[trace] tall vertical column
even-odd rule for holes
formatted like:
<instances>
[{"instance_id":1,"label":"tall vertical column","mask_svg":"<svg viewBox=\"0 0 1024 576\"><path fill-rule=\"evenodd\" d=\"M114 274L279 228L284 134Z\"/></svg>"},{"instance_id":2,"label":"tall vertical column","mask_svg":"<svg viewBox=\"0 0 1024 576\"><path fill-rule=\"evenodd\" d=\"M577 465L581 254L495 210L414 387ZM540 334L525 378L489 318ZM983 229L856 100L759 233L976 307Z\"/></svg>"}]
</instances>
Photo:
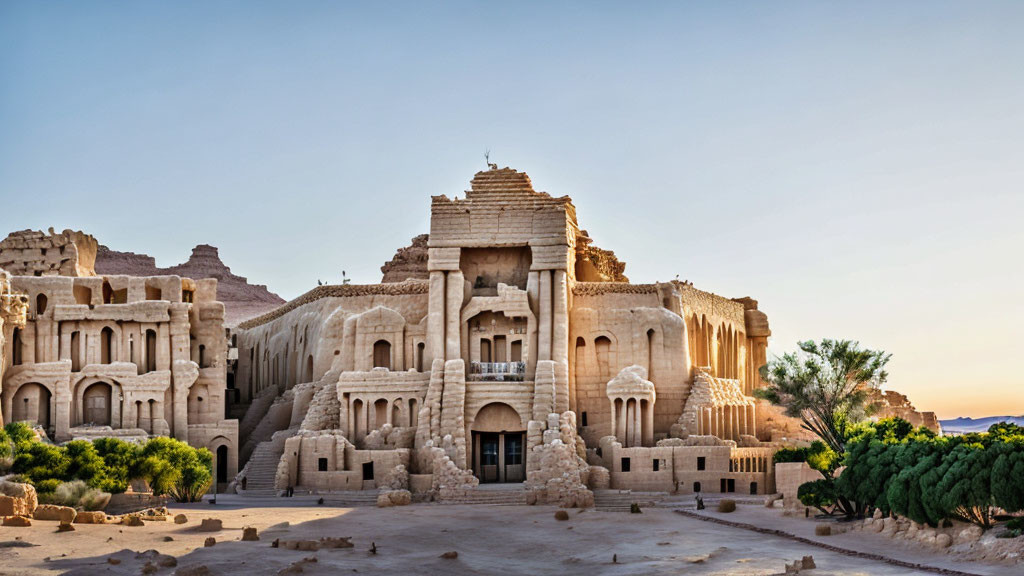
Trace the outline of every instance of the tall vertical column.
<instances>
[{"instance_id":1,"label":"tall vertical column","mask_svg":"<svg viewBox=\"0 0 1024 576\"><path fill-rule=\"evenodd\" d=\"M552 282L551 271L545 270L540 272L539 279L539 306L540 312L538 320L538 351L537 349L538 360L552 360Z\"/></svg>"},{"instance_id":2,"label":"tall vertical column","mask_svg":"<svg viewBox=\"0 0 1024 576\"><path fill-rule=\"evenodd\" d=\"M634 431L635 407L631 398L624 398L623 402L626 414L625 425L624 447L630 447L634 446Z\"/></svg>"},{"instance_id":3,"label":"tall vertical column","mask_svg":"<svg viewBox=\"0 0 1024 576\"><path fill-rule=\"evenodd\" d=\"M535 318L530 320L527 327L527 349L523 351L526 355L527 366L526 369L526 379L530 380L535 378L538 358L538 336L539 330L537 321L540 315L540 306L539 302L540 296L539 278L540 274L537 270L528 272L527 287L528 301L534 314Z\"/></svg>"},{"instance_id":4,"label":"tall vertical column","mask_svg":"<svg viewBox=\"0 0 1024 576\"><path fill-rule=\"evenodd\" d=\"M443 271L430 271L429 280L429 293L427 327L427 345L425 350L427 357L424 361L424 365L432 365L434 359L444 359L445 339L445 299L446 295L445 284L445 275Z\"/></svg>"},{"instance_id":5,"label":"tall vertical column","mask_svg":"<svg viewBox=\"0 0 1024 576\"><path fill-rule=\"evenodd\" d=\"M551 341L552 358L556 363L555 402L555 412L562 413L569 410L570 399L568 366L569 344L568 291L567 274L565 270L554 270L552 288L552 318Z\"/></svg>"},{"instance_id":6,"label":"tall vertical column","mask_svg":"<svg viewBox=\"0 0 1024 576\"><path fill-rule=\"evenodd\" d=\"M448 271L446 282L446 304L445 311L446 339L445 350L446 360L453 360L461 358L461 328L460 323L461 311L464 295L464 283L462 271Z\"/></svg>"},{"instance_id":7,"label":"tall vertical column","mask_svg":"<svg viewBox=\"0 0 1024 576\"><path fill-rule=\"evenodd\" d=\"M644 414L644 421L643 425L644 435L643 434L644 445L649 446L654 446L654 402L648 400Z\"/></svg>"},{"instance_id":8,"label":"tall vertical column","mask_svg":"<svg viewBox=\"0 0 1024 576\"><path fill-rule=\"evenodd\" d=\"M633 417L633 446L643 446L642 413L642 403L640 399L634 399L633 402L634 406Z\"/></svg>"},{"instance_id":9,"label":"tall vertical column","mask_svg":"<svg viewBox=\"0 0 1024 576\"><path fill-rule=\"evenodd\" d=\"M610 398L610 407L611 409L610 414L611 414L609 431L611 436L616 434L617 412L616 406L614 398Z\"/></svg>"}]
</instances>

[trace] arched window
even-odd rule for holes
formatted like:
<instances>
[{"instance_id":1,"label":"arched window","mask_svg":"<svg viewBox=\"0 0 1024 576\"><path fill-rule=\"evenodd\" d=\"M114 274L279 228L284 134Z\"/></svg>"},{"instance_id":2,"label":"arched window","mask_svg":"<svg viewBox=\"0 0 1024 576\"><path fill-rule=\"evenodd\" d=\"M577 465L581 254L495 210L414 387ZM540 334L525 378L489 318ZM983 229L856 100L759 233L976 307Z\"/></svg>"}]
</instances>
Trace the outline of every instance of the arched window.
<instances>
[{"instance_id":1,"label":"arched window","mask_svg":"<svg viewBox=\"0 0 1024 576\"><path fill-rule=\"evenodd\" d=\"M610 376L610 360L611 340L605 336L600 336L595 339L595 349L597 362L599 371L599 375L603 378Z\"/></svg>"},{"instance_id":2,"label":"arched window","mask_svg":"<svg viewBox=\"0 0 1024 576\"><path fill-rule=\"evenodd\" d=\"M46 310L48 300L45 294L41 293L36 296L36 314L40 316L44 314Z\"/></svg>"},{"instance_id":3,"label":"arched window","mask_svg":"<svg viewBox=\"0 0 1024 576\"><path fill-rule=\"evenodd\" d=\"M156 370L157 343L156 332L153 330L146 330L145 345L145 350L146 358L145 362L146 372L151 372Z\"/></svg>"},{"instance_id":4,"label":"arched window","mask_svg":"<svg viewBox=\"0 0 1024 576\"><path fill-rule=\"evenodd\" d=\"M417 372L423 372L423 365L425 349L425 343L421 342L417 344L416 366Z\"/></svg>"},{"instance_id":5,"label":"arched window","mask_svg":"<svg viewBox=\"0 0 1024 576\"><path fill-rule=\"evenodd\" d=\"M20 365L22 362L22 345L21 328L14 328L12 338L12 365Z\"/></svg>"},{"instance_id":6,"label":"arched window","mask_svg":"<svg viewBox=\"0 0 1024 576\"><path fill-rule=\"evenodd\" d=\"M391 344L386 340L379 340L373 344L373 367L382 367L391 369Z\"/></svg>"}]
</instances>

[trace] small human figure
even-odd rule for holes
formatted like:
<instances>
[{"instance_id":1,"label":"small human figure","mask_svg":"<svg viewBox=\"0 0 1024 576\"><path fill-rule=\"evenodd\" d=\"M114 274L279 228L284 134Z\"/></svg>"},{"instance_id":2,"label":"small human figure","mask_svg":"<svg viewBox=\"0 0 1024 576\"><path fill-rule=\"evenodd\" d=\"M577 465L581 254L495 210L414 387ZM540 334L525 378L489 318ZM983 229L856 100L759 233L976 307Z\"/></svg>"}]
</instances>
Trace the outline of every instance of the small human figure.
<instances>
[{"instance_id":1,"label":"small human figure","mask_svg":"<svg viewBox=\"0 0 1024 576\"><path fill-rule=\"evenodd\" d=\"M292 497L294 493L294 490L293 486L289 485L286 490L286 497Z\"/></svg>"},{"instance_id":2,"label":"small human figure","mask_svg":"<svg viewBox=\"0 0 1024 576\"><path fill-rule=\"evenodd\" d=\"M697 493L696 498L697 510L704 510L705 508L704 502L701 493Z\"/></svg>"}]
</instances>

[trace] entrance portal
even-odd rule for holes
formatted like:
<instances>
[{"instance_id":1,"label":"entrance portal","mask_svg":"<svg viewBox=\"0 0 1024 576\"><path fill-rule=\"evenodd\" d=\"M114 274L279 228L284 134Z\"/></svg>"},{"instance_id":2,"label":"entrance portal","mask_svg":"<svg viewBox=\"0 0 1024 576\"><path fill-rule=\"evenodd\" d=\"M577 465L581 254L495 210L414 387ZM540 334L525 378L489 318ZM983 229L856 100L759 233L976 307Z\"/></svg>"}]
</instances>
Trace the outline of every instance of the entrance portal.
<instances>
[{"instance_id":1,"label":"entrance portal","mask_svg":"<svg viewBox=\"0 0 1024 576\"><path fill-rule=\"evenodd\" d=\"M524 453L525 432L473 432L473 471L482 483L504 482L511 483L523 482L525 478Z\"/></svg>"}]
</instances>

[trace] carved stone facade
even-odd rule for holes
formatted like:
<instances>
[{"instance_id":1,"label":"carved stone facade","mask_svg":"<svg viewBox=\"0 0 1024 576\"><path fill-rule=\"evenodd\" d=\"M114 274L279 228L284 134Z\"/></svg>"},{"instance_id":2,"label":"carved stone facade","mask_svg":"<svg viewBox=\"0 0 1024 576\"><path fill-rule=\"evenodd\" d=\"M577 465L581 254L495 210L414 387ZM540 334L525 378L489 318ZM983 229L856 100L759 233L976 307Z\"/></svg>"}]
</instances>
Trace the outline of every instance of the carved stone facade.
<instances>
[{"instance_id":1,"label":"carved stone facade","mask_svg":"<svg viewBox=\"0 0 1024 576\"><path fill-rule=\"evenodd\" d=\"M579 227L572 200L535 191L527 174L506 168L479 172L462 198L432 197L430 235L418 237L383 268L386 283L367 286L321 286L271 313L241 324L237 336L239 358L236 381L243 398L259 398L269 390L279 394L310 382L336 390L338 422L323 430L306 412L323 410L297 394L275 486L328 490L378 487L380 463L405 466L411 489L457 496L481 482L527 483L532 498L567 505L589 505L588 488L692 489L696 481L707 491L765 492L772 489L771 458L771 430L759 430L752 390L761 384L756 369L765 361L768 321L753 299L728 299L697 289L687 283L629 284L614 253L592 247L589 235ZM384 456L390 451L408 451L408 455Z\"/></svg>"},{"instance_id":2,"label":"carved stone facade","mask_svg":"<svg viewBox=\"0 0 1024 576\"><path fill-rule=\"evenodd\" d=\"M216 455L218 480L224 483L237 473L238 421L225 418L227 367L227 342L224 326L224 305L216 300L217 281L213 279L193 280L172 275L144 277L95 274L84 254L95 254L95 240L88 236L66 232L60 235L31 234L34 242L63 248L62 255L78 255L55 268L46 268L52 248L22 248L19 270L43 272L10 277L10 289L23 295L26 310L24 322L12 321L9 303L0 312L4 336L0 380L0 413L8 421L25 421L43 428L54 441L111 436L137 439L161 435L172 436L198 447L207 447ZM19 232L4 242L10 247L28 235ZM11 300L5 278L0 283L5 303ZM32 265L30 256L43 259ZM85 237L85 247L77 244Z\"/></svg>"}]
</instances>

